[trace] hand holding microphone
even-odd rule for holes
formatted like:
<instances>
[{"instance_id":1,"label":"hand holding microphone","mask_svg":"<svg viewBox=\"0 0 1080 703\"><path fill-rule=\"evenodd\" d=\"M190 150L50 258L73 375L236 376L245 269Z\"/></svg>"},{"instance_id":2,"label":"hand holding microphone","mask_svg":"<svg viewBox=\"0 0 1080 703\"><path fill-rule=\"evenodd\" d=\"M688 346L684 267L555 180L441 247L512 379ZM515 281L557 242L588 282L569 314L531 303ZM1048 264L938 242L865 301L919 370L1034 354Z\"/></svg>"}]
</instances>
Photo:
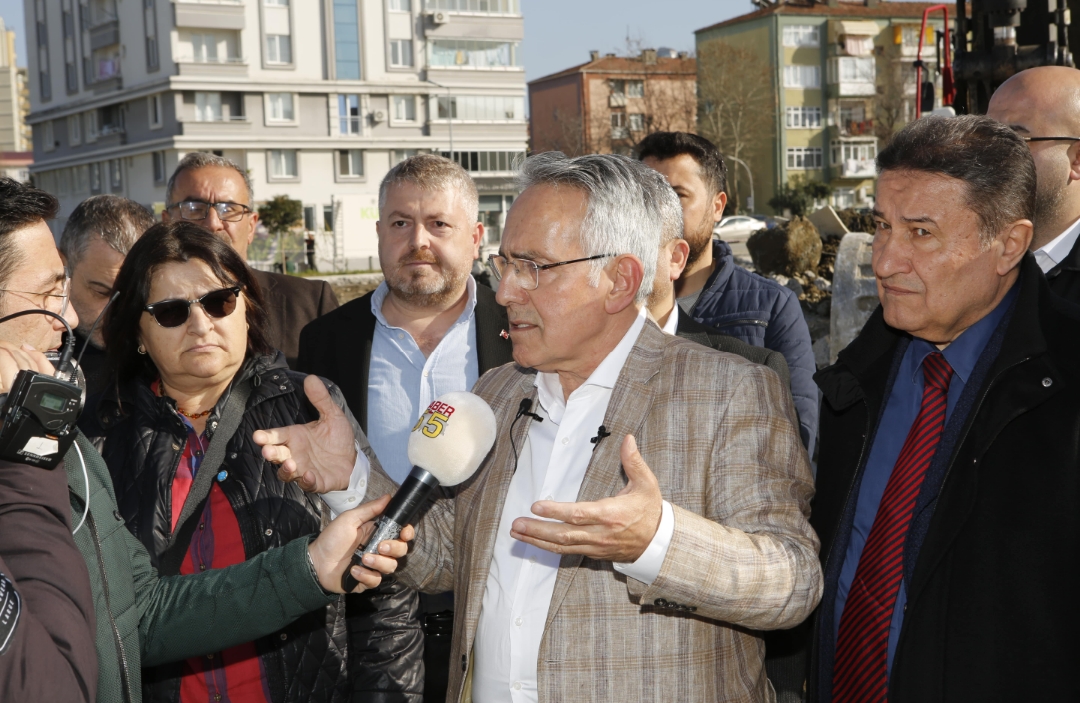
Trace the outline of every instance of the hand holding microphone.
<instances>
[{"instance_id":1,"label":"hand holding microphone","mask_svg":"<svg viewBox=\"0 0 1080 703\"><path fill-rule=\"evenodd\" d=\"M486 457L495 441L496 423L494 414L483 398L468 392L451 392L441 396L429 406L413 428L408 441L408 456L414 467L388 505L366 545L356 551L352 559L352 565L361 565L364 554L376 553L380 542L396 539L404 526L413 520L436 487L458 485L471 477ZM351 574L351 566L342 575L342 588L348 593L358 584Z\"/></svg>"}]
</instances>

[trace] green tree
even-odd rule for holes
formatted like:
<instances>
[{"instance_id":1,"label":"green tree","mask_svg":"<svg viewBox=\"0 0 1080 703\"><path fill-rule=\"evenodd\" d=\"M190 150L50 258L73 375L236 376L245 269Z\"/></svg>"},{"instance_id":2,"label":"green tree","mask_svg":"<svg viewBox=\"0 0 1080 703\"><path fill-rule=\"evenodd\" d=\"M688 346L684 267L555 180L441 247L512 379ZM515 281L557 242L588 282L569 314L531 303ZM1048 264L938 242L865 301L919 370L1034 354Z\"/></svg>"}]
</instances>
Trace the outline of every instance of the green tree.
<instances>
[{"instance_id":1,"label":"green tree","mask_svg":"<svg viewBox=\"0 0 1080 703\"><path fill-rule=\"evenodd\" d=\"M768 204L777 212L782 212L786 209L790 211L792 216L805 216L813 206L816 201L828 198L832 192L832 188L824 182L812 180L800 175L792 178L789 182L784 184L776 195L770 199Z\"/></svg>"},{"instance_id":2,"label":"green tree","mask_svg":"<svg viewBox=\"0 0 1080 703\"><path fill-rule=\"evenodd\" d=\"M258 208L259 218L266 228L270 235L276 237L278 241L278 250L282 272L287 272L287 250L294 250L290 253L302 252L303 246L302 237L292 232L293 228L300 224L303 219L303 207L301 201L291 199L284 195L275 196Z\"/></svg>"}]
</instances>

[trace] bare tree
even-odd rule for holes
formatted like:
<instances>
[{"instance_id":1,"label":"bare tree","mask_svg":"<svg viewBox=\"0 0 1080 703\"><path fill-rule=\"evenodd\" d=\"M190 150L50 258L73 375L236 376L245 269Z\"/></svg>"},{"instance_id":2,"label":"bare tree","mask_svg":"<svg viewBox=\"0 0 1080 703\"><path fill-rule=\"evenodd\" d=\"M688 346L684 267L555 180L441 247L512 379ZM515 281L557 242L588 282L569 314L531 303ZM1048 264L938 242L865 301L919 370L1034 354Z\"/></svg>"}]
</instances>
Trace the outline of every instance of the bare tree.
<instances>
[{"instance_id":1,"label":"bare tree","mask_svg":"<svg viewBox=\"0 0 1080 703\"><path fill-rule=\"evenodd\" d=\"M896 59L886 59L884 80L878 80L877 93L874 99L874 134L879 138L879 148L884 147L908 120L913 109L913 97L910 93L915 80L914 71L909 62Z\"/></svg>"},{"instance_id":2,"label":"bare tree","mask_svg":"<svg viewBox=\"0 0 1080 703\"><path fill-rule=\"evenodd\" d=\"M755 157L767 156L775 130L777 114L777 104L772 72L768 64L748 49L716 41L699 46L697 60L698 133L714 142L723 153L744 161L752 167ZM729 191L737 209L741 203L737 163L729 162Z\"/></svg>"},{"instance_id":3,"label":"bare tree","mask_svg":"<svg viewBox=\"0 0 1080 703\"><path fill-rule=\"evenodd\" d=\"M547 151L560 151L570 157L574 157L594 152L587 141L583 116L578 112L565 110L558 108L553 111L551 127L545 130L543 134L533 134L534 151L538 146Z\"/></svg>"}]
</instances>

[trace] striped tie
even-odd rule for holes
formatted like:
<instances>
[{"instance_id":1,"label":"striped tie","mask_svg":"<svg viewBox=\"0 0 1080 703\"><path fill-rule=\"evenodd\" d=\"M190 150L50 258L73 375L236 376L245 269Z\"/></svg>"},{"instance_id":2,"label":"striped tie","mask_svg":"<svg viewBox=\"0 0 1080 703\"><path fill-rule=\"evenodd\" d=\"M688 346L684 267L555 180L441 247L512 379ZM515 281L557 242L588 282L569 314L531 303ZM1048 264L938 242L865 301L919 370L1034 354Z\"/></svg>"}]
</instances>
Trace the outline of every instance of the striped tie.
<instances>
[{"instance_id":1,"label":"striped tie","mask_svg":"<svg viewBox=\"0 0 1080 703\"><path fill-rule=\"evenodd\" d=\"M939 442L945 421L948 390L952 369L940 353L934 352L923 360L924 388L920 411L910 430L888 481L868 538L861 555L840 621L833 678L833 703L883 703L888 699L887 652L891 619L903 573L903 547L921 485Z\"/></svg>"}]
</instances>

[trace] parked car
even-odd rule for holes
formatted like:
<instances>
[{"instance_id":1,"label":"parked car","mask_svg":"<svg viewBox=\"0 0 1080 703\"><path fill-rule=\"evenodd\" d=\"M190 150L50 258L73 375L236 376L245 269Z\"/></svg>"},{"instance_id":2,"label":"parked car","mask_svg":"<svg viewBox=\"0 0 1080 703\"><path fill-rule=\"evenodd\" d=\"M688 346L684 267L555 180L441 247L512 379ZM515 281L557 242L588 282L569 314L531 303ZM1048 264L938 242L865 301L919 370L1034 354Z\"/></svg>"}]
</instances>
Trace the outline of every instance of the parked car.
<instances>
[{"instance_id":1,"label":"parked car","mask_svg":"<svg viewBox=\"0 0 1080 703\"><path fill-rule=\"evenodd\" d=\"M713 236L729 244L732 249L734 255L746 257L750 255L746 248L746 240L755 232L769 227L768 223L752 216L737 215L726 217L715 226L713 232Z\"/></svg>"}]
</instances>

